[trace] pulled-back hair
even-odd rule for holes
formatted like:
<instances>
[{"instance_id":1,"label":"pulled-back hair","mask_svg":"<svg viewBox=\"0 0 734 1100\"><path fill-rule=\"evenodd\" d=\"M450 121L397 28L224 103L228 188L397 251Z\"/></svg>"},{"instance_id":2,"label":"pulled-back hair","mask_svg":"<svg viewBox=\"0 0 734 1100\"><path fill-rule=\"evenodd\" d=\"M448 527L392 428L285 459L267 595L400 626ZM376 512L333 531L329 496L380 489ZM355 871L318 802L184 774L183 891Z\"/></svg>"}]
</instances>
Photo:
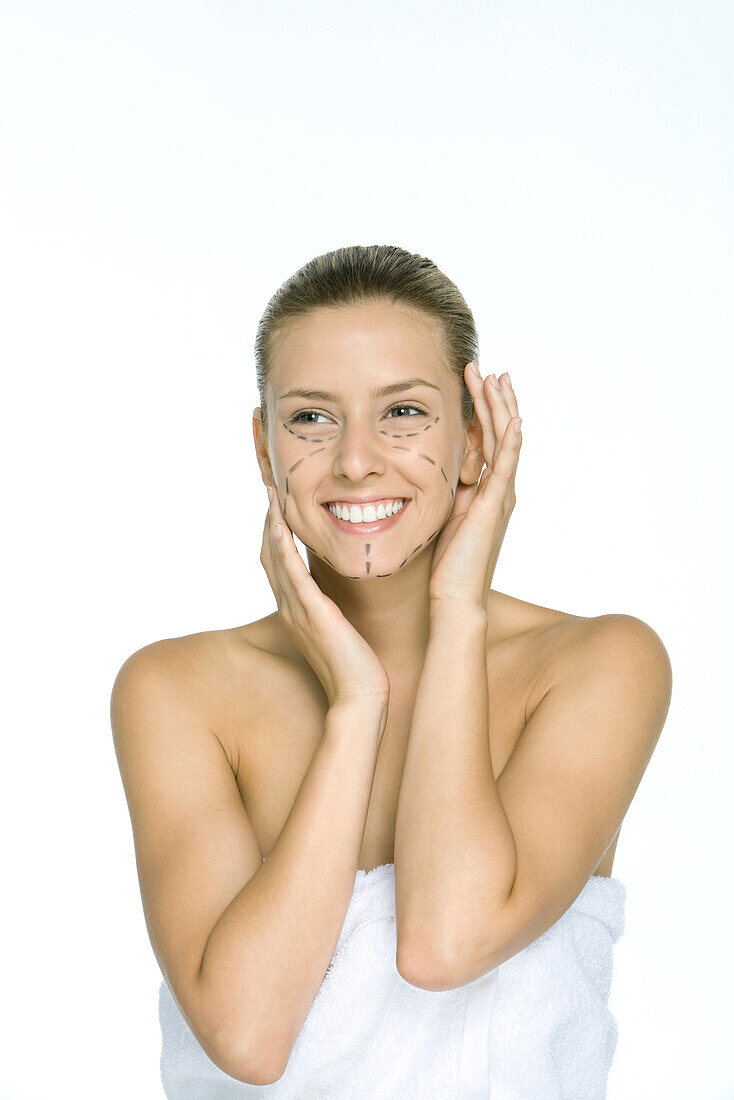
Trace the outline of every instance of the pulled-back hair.
<instances>
[{"instance_id":1,"label":"pulled-back hair","mask_svg":"<svg viewBox=\"0 0 734 1100\"><path fill-rule=\"evenodd\" d=\"M288 278L270 299L259 322L254 346L258 386L264 431L268 431L265 389L268 381L274 344L291 322L317 308L353 305L366 301L382 300L411 307L437 322L442 354L449 369L456 375L461 387L461 414L465 426L472 421L474 413L473 400L464 380L464 367L472 360L479 363L478 337L472 313L459 289L430 259L391 245L355 245L334 250L315 257Z\"/></svg>"}]
</instances>

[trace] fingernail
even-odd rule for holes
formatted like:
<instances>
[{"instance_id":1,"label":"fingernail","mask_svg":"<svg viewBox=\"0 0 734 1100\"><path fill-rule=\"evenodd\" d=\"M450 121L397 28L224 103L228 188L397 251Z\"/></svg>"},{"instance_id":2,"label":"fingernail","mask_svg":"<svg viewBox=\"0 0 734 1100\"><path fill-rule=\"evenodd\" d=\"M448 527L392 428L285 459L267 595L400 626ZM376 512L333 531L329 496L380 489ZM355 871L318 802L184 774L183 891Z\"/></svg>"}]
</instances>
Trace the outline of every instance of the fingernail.
<instances>
[{"instance_id":1,"label":"fingernail","mask_svg":"<svg viewBox=\"0 0 734 1100\"><path fill-rule=\"evenodd\" d=\"M490 382L495 388L499 390L500 388L499 384L496 377L493 372L489 377Z\"/></svg>"},{"instance_id":2,"label":"fingernail","mask_svg":"<svg viewBox=\"0 0 734 1100\"><path fill-rule=\"evenodd\" d=\"M272 502L273 496L273 489L271 486L267 486L267 492L269 500Z\"/></svg>"},{"instance_id":3,"label":"fingernail","mask_svg":"<svg viewBox=\"0 0 734 1100\"><path fill-rule=\"evenodd\" d=\"M505 372L505 376L508 383L508 384L512 385L511 379L509 373L510 372Z\"/></svg>"},{"instance_id":4,"label":"fingernail","mask_svg":"<svg viewBox=\"0 0 734 1100\"><path fill-rule=\"evenodd\" d=\"M520 417L515 423L514 428L515 432L519 434L521 430L522 419Z\"/></svg>"},{"instance_id":5,"label":"fingernail","mask_svg":"<svg viewBox=\"0 0 734 1100\"><path fill-rule=\"evenodd\" d=\"M470 362L470 366L473 372L477 377L481 377L478 367L475 361Z\"/></svg>"}]
</instances>

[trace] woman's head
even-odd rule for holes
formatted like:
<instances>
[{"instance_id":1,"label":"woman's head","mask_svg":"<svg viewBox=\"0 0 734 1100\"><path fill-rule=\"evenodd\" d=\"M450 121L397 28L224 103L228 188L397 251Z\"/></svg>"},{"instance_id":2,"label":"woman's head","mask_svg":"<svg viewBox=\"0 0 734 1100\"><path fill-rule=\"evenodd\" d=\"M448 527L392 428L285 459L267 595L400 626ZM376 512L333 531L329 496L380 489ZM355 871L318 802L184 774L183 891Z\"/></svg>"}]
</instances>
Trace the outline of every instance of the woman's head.
<instances>
[{"instance_id":1,"label":"woman's head","mask_svg":"<svg viewBox=\"0 0 734 1100\"><path fill-rule=\"evenodd\" d=\"M481 471L481 431L474 423L473 401L463 378L467 362L478 361L478 341L473 316L458 288L430 260L393 246L352 246L318 256L292 275L272 297L259 323L254 347L261 404L254 416L255 441L264 481L276 485L287 522L308 547L344 576L389 575L433 541L450 514L457 481L475 482ZM362 537L356 528L345 529L323 512L327 502L351 499L367 501L406 498L411 502L399 521ZM422 383L398 388L399 383L422 378Z\"/></svg>"},{"instance_id":2,"label":"woman's head","mask_svg":"<svg viewBox=\"0 0 734 1100\"><path fill-rule=\"evenodd\" d=\"M319 308L350 306L372 300L391 302L416 311L433 324L435 336L448 370L455 375L460 391L460 405L463 422L468 425L474 416L473 401L464 381L464 367L470 360L479 364L478 338L473 315L458 287L429 259L391 245L345 247L315 257L287 279L271 298L258 324L254 348L258 389L261 401L263 428L267 433L270 410L266 400L266 389L270 374L274 348L280 338L298 319Z\"/></svg>"}]
</instances>

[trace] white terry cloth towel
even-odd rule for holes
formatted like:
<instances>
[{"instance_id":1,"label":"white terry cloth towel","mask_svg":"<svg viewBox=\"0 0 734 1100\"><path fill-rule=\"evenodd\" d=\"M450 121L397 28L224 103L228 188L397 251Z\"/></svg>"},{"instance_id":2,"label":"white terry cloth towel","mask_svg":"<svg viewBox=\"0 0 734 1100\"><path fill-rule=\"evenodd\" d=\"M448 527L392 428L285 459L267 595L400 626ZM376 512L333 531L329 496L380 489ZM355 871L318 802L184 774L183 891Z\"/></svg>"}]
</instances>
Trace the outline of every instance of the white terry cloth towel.
<instances>
[{"instance_id":1,"label":"white terry cloth towel","mask_svg":"<svg viewBox=\"0 0 734 1100\"><path fill-rule=\"evenodd\" d=\"M608 1074L616 1051L618 1032L616 1020L608 1007L613 971L613 946L624 932L626 889L621 881L612 877L592 876L570 908L542 936L497 968L496 1005L488 1020L487 1041L491 1099L501 1100L605 1100Z\"/></svg>"},{"instance_id":2,"label":"white terry cloth towel","mask_svg":"<svg viewBox=\"0 0 734 1100\"><path fill-rule=\"evenodd\" d=\"M159 993L159 1017L162 1037L161 1078L167 1100L228 1100L258 1096L280 1100L424 1100L603 1100L617 1039L617 1025L607 1006L612 974L612 946L623 932L626 889L619 880L592 876L570 909L540 938L505 963L463 987L439 992L418 989L403 980L396 969L395 891L394 864L386 864L367 872L357 871L354 890L332 961L301 1028L283 1076L273 1084L256 1086L237 1081L218 1068L198 1044L163 980Z\"/></svg>"}]
</instances>

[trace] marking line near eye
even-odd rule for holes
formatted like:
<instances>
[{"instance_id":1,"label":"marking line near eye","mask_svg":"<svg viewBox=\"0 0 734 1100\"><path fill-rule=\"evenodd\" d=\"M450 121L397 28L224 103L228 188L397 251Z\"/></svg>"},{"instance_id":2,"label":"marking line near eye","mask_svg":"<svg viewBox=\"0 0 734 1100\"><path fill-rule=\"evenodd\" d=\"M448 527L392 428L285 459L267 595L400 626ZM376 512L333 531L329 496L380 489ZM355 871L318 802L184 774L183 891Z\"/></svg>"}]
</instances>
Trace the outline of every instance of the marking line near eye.
<instances>
[{"instance_id":1,"label":"marking line near eye","mask_svg":"<svg viewBox=\"0 0 734 1100\"><path fill-rule=\"evenodd\" d=\"M290 418L289 423L302 426L316 426L313 421L309 421L302 419L310 415L326 417L330 414L314 409L307 409L300 411ZM426 411L414 404L407 402L399 402L394 404L388 409L388 413L392 412L396 409L410 409L418 415L424 417L429 415ZM414 419L417 417L411 416L396 418L397 419Z\"/></svg>"}]
</instances>

